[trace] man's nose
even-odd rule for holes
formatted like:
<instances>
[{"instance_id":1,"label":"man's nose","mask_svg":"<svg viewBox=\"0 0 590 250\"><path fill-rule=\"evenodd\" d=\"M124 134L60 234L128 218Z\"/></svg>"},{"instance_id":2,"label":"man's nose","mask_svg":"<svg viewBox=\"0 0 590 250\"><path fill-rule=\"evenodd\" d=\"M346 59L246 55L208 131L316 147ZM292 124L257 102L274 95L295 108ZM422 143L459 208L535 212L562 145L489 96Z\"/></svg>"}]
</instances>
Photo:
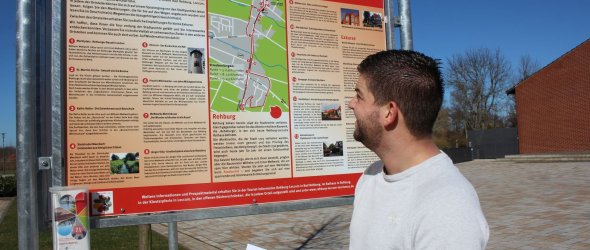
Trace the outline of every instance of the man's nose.
<instances>
[{"instance_id":1,"label":"man's nose","mask_svg":"<svg viewBox=\"0 0 590 250\"><path fill-rule=\"evenodd\" d=\"M355 99L354 97L350 99L348 103L348 108L353 109L354 109L355 103L356 105L356 97Z\"/></svg>"}]
</instances>

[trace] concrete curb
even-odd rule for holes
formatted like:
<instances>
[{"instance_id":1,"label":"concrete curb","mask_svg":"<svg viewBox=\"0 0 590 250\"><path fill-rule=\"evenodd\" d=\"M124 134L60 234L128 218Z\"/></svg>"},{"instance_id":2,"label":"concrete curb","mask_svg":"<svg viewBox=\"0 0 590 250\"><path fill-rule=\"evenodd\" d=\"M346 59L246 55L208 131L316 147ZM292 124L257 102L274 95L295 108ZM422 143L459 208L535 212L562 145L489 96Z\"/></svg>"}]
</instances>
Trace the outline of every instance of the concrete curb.
<instances>
[{"instance_id":1,"label":"concrete curb","mask_svg":"<svg viewBox=\"0 0 590 250\"><path fill-rule=\"evenodd\" d=\"M590 162L590 153L580 153L578 154L534 154L512 155L507 155L504 159L508 161L519 163L532 163L555 162Z\"/></svg>"}]
</instances>

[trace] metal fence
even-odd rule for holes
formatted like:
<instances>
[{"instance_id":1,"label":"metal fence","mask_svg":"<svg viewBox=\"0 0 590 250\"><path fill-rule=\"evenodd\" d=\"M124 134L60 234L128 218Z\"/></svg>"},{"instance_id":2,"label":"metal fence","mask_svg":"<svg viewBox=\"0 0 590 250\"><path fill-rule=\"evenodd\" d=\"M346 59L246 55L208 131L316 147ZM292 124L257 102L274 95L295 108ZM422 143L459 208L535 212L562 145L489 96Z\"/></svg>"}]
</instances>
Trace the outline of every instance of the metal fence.
<instances>
[{"instance_id":1,"label":"metal fence","mask_svg":"<svg viewBox=\"0 0 590 250\"><path fill-rule=\"evenodd\" d=\"M473 152L472 148L467 147L463 147L461 148L457 148L443 149L442 151L446 153L452 160L455 163L459 163L473 160Z\"/></svg>"},{"instance_id":2,"label":"metal fence","mask_svg":"<svg viewBox=\"0 0 590 250\"><path fill-rule=\"evenodd\" d=\"M468 141L470 147L466 147L445 149L442 150L452 159L454 163L459 163L469 161L476 159L492 159L503 158L507 155L518 154L518 145L517 128L499 128L498 129L471 131L467 131Z\"/></svg>"},{"instance_id":3,"label":"metal fence","mask_svg":"<svg viewBox=\"0 0 590 250\"><path fill-rule=\"evenodd\" d=\"M496 128L498 129L467 131L468 142L473 150L473 159L490 159L503 158L507 155L518 154L518 143L517 128Z\"/></svg>"}]
</instances>

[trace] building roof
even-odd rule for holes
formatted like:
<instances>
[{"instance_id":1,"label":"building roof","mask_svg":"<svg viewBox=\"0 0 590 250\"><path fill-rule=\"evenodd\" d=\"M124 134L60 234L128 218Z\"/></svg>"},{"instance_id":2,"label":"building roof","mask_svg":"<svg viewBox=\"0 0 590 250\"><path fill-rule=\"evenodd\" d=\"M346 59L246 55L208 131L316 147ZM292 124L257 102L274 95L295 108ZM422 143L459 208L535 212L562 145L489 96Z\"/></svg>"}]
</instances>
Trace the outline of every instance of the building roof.
<instances>
[{"instance_id":1,"label":"building roof","mask_svg":"<svg viewBox=\"0 0 590 250\"><path fill-rule=\"evenodd\" d=\"M550 63L533 74L527 78L517 83L507 90L504 92L508 95L514 95L516 91L516 87L522 83L527 81L529 79L535 75L548 68L553 64L569 55L570 54L577 49L581 47L587 43L590 44L590 39L586 40L575 47Z\"/></svg>"}]
</instances>

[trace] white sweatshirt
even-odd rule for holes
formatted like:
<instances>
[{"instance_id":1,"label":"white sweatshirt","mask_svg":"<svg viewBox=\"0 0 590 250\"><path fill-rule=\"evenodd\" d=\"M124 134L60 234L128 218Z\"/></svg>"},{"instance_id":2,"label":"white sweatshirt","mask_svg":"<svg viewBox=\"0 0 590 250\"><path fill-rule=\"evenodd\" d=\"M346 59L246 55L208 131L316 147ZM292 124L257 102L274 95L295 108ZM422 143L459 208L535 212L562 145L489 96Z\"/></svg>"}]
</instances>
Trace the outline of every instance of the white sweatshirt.
<instances>
[{"instance_id":1,"label":"white sweatshirt","mask_svg":"<svg viewBox=\"0 0 590 250\"><path fill-rule=\"evenodd\" d=\"M423 162L400 173L392 175L385 175L383 171L383 164L380 160L371 165L360 178L356 188L353 214L350 229L350 249L368 250L369 249L451 249L455 250L468 249L485 249L489 236L489 228L481 209L478 197L473 187L454 165L449 157L442 152Z\"/></svg>"}]
</instances>

